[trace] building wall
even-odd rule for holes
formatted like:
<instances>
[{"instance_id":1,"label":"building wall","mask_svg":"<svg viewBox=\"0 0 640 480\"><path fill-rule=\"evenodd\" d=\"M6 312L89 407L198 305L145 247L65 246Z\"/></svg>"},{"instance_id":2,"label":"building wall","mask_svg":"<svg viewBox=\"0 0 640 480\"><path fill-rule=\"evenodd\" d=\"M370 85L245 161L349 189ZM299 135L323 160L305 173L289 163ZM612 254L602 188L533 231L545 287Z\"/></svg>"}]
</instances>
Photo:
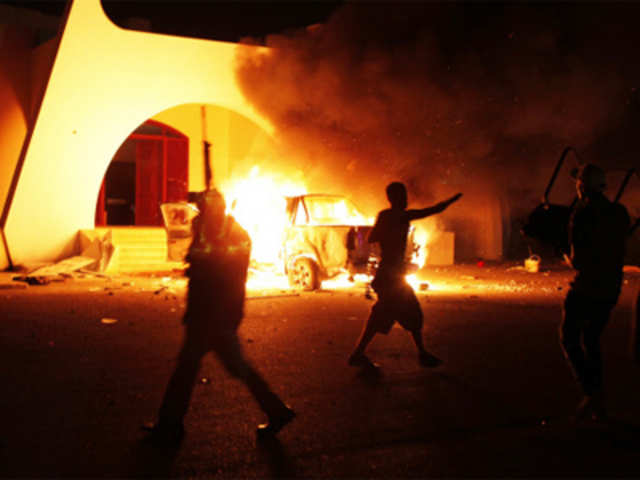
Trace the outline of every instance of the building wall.
<instances>
[{"instance_id":1,"label":"building wall","mask_svg":"<svg viewBox=\"0 0 640 480\"><path fill-rule=\"evenodd\" d=\"M13 265L34 261L53 261L72 254L78 230L93 227L97 193L111 159L128 134L146 120L181 105L210 105L220 108L212 116L212 124L224 125L225 109L250 120L268 133L272 127L255 112L242 95L236 84L233 65L237 48L252 48L227 43L124 30L114 25L104 14L99 0L75 0L71 6L42 102L28 147L4 228ZM236 151L221 139L216 146L222 160L224 151ZM198 168L190 176L190 188L198 189ZM198 148L190 148L195 155Z\"/></svg>"},{"instance_id":2,"label":"building wall","mask_svg":"<svg viewBox=\"0 0 640 480\"><path fill-rule=\"evenodd\" d=\"M27 45L8 47L6 26L0 32L0 116L0 152L0 201L6 197L29 125L33 127L33 135L25 151L23 164L3 227L13 265L38 261L54 261L73 253L77 231L94 227L94 215L99 188L107 168L119 146L138 125L151 118L172 126L189 137L189 191L198 191L204 188L200 105L206 105L207 137L211 143L215 184L221 186L232 174L241 175L258 163L268 169L274 151L270 125L250 106L235 83L234 60L238 49L255 47L127 30L115 26L104 14L99 0L75 0L72 5L64 30L59 37L30 50ZM457 206L451 209L447 230L455 231L456 259L476 258L496 259L502 256L501 209L498 201L473 196L465 190L465 203L475 205L475 211L457 216ZM0 247L0 269L10 264ZM20 37L11 37L11 42L20 45Z\"/></svg>"},{"instance_id":3,"label":"building wall","mask_svg":"<svg viewBox=\"0 0 640 480\"><path fill-rule=\"evenodd\" d=\"M39 104L53 59L57 42L55 36L59 23L57 18L29 10L0 4L0 270L10 265L3 227L5 218L8 213L8 204L7 199L10 195L11 187L28 132L33 122L35 108Z\"/></svg>"},{"instance_id":4,"label":"building wall","mask_svg":"<svg viewBox=\"0 0 640 480\"><path fill-rule=\"evenodd\" d=\"M503 208L498 197L483 191L475 191L471 189L465 191L462 199L441 215L445 220L446 230L455 232L455 261L460 262L466 262L480 259L487 260L499 260L503 258Z\"/></svg>"},{"instance_id":5,"label":"building wall","mask_svg":"<svg viewBox=\"0 0 640 480\"><path fill-rule=\"evenodd\" d=\"M5 24L0 32L0 180L0 211L3 209L22 147L27 134L31 103L30 80L30 70L31 48L33 40L33 34L27 30L10 26Z\"/></svg>"},{"instance_id":6,"label":"building wall","mask_svg":"<svg viewBox=\"0 0 640 480\"><path fill-rule=\"evenodd\" d=\"M4 24L0 26L0 219L4 216L4 210L11 186L15 169L27 134L30 114L30 71L31 49L34 39L33 32L21 27ZM0 237L0 269L6 268L9 264L4 233Z\"/></svg>"}]
</instances>

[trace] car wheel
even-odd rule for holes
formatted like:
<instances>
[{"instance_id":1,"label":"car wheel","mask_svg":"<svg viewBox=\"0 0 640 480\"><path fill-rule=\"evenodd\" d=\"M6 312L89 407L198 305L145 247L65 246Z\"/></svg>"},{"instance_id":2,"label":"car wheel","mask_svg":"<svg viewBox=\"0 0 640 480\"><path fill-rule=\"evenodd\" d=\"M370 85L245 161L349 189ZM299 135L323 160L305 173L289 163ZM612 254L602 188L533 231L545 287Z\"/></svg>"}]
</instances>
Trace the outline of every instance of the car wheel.
<instances>
[{"instance_id":1,"label":"car wheel","mask_svg":"<svg viewBox=\"0 0 640 480\"><path fill-rule=\"evenodd\" d=\"M288 275L289 283L291 287L309 291L318 289L320 284L317 265L311 259L305 258L300 258L294 262L293 266L289 270Z\"/></svg>"}]
</instances>

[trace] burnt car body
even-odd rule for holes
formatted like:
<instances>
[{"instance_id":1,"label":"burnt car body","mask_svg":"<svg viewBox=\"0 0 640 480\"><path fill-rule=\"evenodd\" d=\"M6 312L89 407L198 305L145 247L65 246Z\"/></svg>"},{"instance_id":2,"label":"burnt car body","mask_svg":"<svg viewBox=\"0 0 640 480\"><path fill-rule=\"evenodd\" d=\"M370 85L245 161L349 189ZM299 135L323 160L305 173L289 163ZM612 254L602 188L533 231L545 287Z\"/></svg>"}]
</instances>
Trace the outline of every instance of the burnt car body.
<instances>
[{"instance_id":1,"label":"burnt car body","mask_svg":"<svg viewBox=\"0 0 640 480\"><path fill-rule=\"evenodd\" d=\"M342 273L348 273L351 278L356 274L373 274L380 258L379 245L368 243L368 236L373 226L373 221L364 217L349 199L339 195L307 194L286 198L287 222L283 237L281 256L290 285L297 288L312 290L319 288L322 281ZM417 249L413 239L413 228L409 232L407 255L409 264Z\"/></svg>"},{"instance_id":2,"label":"burnt car body","mask_svg":"<svg viewBox=\"0 0 640 480\"><path fill-rule=\"evenodd\" d=\"M367 243L368 235L372 227L372 223L365 218L347 198L338 195L309 194L286 198L287 225L283 234L281 257L291 286L311 290L319 288L322 280L347 272L351 275L368 272L379 256L377 245Z\"/></svg>"}]
</instances>

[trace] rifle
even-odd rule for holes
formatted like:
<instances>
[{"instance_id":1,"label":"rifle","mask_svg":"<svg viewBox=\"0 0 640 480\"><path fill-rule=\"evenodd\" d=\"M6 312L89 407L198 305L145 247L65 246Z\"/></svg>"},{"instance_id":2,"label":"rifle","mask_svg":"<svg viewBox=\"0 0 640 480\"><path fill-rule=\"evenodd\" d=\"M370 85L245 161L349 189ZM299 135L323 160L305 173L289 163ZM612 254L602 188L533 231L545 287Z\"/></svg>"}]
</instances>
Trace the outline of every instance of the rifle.
<instances>
[{"instance_id":1,"label":"rifle","mask_svg":"<svg viewBox=\"0 0 640 480\"><path fill-rule=\"evenodd\" d=\"M635 169L632 169L628 170L622 183L619 189L613 202L613 203L617 203L620 199L628 183L632 176L635 172Z\"/></svg>"},{"instance_id":2,"label":"rifle","mask_svg":"<svg viewBox=\"0 0 640 480\"><path fill-rule=\"evenodd\" d=\"M580 160L577 152L574 147L568 146L563 151L556 165L549 182L546 188L542 198L542 203L546 205L549 204L548 197L551 190L554 184L560 170L569 152L573 151L579 162Z\"/></svg>"},{"instance_id":3,"label":"rifle","mask_svg":"<svg viewBox=\"0 0 640 480\"><path fill-rule=\"evenodd\" d=\"M628 170L622 183L617 193L615 198L614 203L617 203L620 199L627 185L631 178L636 172L636 170L632 168L632 169ZM640 217L638 217L635 222L631 227L628 232L628 236L632 236L633 234L640 224Z\"/></svg>"}]
</instances>

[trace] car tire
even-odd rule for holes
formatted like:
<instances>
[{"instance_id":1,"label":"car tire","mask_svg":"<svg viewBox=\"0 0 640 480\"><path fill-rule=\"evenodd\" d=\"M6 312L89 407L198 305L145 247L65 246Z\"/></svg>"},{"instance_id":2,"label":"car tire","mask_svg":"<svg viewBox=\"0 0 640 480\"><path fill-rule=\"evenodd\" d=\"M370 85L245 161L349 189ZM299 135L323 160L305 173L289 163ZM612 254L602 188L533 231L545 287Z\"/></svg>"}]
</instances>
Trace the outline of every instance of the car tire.
<instances>
[{"instance_id":1,"label":"car tire","mask_svg":"<svg viewBox=\"0 0 640 480\"><path fill-rule=\"evenodd\" d=\"M291 287L301 289L306 291L310 291L319 289L320 283L317 264L314 261L308 258L300 258L295 261L288 272L288 279Z\"/></svg>"}]
</instances>

